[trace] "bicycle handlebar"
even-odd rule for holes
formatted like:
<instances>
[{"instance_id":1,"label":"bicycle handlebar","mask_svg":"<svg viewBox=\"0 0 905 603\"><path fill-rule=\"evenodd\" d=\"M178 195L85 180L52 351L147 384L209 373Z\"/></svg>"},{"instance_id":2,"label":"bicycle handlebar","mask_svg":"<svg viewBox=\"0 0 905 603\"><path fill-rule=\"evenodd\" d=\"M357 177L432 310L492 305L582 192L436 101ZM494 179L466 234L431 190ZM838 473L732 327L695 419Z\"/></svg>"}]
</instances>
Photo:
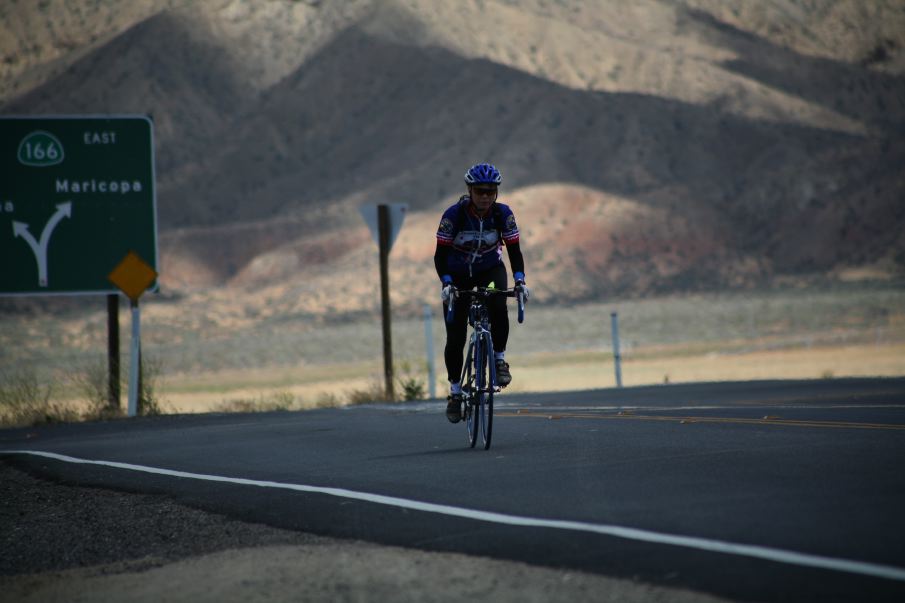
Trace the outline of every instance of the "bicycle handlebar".
<instances>
[{"instance_id":1,"label":"bicycle handlebar","mask_svg":"<svg viewBox=\"0 0 905 603\"><path fill-rule=\"evenodd\" d=\"M524 322L524 305L525 307L524 295L520 290L514 289L492 289L481 287L476 287L478 288L465 290L453 289L449 302L446 318L447 323L451 323L454 315L454 303L457 298L461 296L468 297L479 297L488 298L494 296L514 297L518 299L518 321L520 324Z\"/></svg>"}]
</instances>

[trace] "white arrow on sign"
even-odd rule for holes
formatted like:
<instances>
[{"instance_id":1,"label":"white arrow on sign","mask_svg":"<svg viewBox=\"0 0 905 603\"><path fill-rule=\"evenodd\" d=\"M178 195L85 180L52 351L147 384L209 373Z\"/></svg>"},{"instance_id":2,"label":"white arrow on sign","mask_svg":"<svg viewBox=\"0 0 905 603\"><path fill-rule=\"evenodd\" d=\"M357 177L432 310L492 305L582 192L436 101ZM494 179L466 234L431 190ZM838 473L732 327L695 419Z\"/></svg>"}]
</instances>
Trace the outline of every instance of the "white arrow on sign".
<instances>
[{"instance_id":1,"label":"white arrow on sign","mask_svg":"<svg viewBox=\"0 0 905 603\"><path fill-rule=\"evenodd\" d=\"M404 221L405 215L408 209L408 204L400 203L387 204L390 223L390 229L387 253L391 249ZM361 214L368 226L376 243L380 245L379 238L378 213L377 205L368 205L358 208Z\"/></svg>"},{"instance_id":2,"label":"white arrow on sign","mask_svg":"<svg viewBox=\"0 0 905 603\"><path fill-rule=\"evenodd\" d=\"M39 286L48 287L47 266L47 250L52 233L59 222L65 217L71 217L72 209L71 200L56 206L57 210L50 218L42 231L40 241L36 241L30 231L27 223L13 221L14 238L19 236L25 240L34 253L38 266L38 274Z\"/></svg>"}]
</instances>

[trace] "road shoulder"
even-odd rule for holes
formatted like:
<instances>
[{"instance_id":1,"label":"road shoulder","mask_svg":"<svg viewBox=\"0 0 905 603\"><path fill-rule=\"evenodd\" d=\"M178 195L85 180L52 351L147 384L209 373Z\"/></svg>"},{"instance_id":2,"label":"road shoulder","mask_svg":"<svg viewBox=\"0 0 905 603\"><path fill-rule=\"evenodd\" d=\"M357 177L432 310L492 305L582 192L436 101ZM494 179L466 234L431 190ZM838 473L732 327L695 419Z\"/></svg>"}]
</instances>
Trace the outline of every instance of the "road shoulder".
<instances>
[{"instance_id":1,"label":"road shoulder","mask_svg":"<svg viewBox=\"0 0 905 603\"><path fill-rule=\"evenodd\" d=\"M457 554L435 553L323 537L239 521L177 504L163 496L127 493L65 485L36 478L5 462L0 462L0 521L3 554L0 564L0 601L116 601L126 596L135 601L183 600L202 601L304 600L309 601L457 601L472 597L498 601L564 601L587 600L641 602L713 602L723 600L708 595L590 574Z\"/></svg>"}]
</instances>

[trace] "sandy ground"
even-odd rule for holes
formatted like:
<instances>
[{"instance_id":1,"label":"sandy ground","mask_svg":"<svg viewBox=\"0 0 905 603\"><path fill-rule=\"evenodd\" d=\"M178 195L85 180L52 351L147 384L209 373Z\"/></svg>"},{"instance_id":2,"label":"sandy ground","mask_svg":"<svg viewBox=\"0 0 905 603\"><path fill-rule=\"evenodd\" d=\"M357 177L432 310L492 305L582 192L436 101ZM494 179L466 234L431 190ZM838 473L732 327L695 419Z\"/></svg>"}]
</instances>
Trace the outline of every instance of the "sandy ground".
<instances>
[{"instance_id":1,"label":"sandy ground","mask_svg":"<svg viewBox=\"0 0 905 603\"><path fill-rule=\"evenodd\" d=\"M178 505L163 497L67 486L38 479L0 461L0 601L20 602L157 601L404 601L433 602L473 600L508 602L579 601L709 603L723 600L708 595L584 573L531 566L527 564L458 555L435 553L325 538L241 522Z\"/></svg>"}]
</instances>

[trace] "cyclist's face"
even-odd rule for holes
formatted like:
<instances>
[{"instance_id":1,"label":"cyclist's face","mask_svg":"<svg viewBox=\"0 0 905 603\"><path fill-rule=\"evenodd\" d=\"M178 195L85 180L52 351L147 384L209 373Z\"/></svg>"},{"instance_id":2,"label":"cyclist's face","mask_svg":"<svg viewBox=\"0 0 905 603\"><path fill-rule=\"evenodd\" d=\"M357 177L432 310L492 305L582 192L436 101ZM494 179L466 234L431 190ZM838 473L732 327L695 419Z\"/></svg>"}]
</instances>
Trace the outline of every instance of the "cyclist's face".
<instances>
[{"instance_id":1,"label":"cyclist's face","mask_svg":"<svg viewBox=\"0 0 905 603\"><path fill-rule=\"evenodd\" d=\"M490 207L496 199L498 190L496 186L483 184L479 185L469 186L469 194L477 212L481 214L485 213Z\"/></svg>"}]
</instances>

